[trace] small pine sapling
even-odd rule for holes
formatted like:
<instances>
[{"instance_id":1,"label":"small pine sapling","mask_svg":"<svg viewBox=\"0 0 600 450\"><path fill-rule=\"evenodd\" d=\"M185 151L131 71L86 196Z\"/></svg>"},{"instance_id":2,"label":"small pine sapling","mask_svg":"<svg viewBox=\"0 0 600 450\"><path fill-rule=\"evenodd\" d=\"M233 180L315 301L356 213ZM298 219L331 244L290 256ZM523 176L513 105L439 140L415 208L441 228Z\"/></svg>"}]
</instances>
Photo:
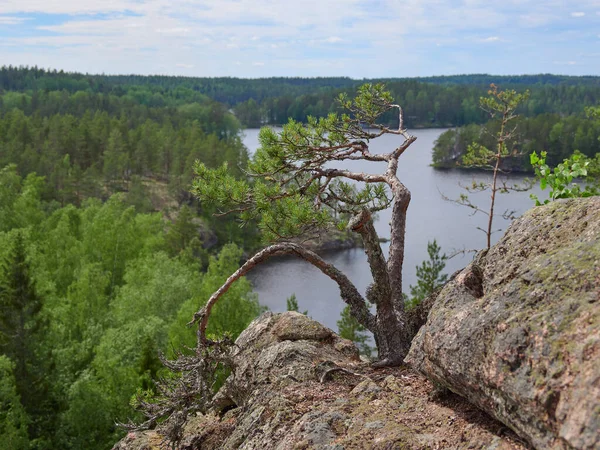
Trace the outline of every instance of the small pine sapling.
<instances>
[{"instance_id":1,"label":"small pine sapling","mask_svg":"<svg viewBox=\"0 0 600 450\"><path fill-rule=\"evenodd\" d=\"M442 273L446 265L447 258L446 254L441 254L441 248L435 239L433 242L428 242L427 249L429 259L422 262L421 266L417 266L417 286L410 286L411 297L407 302L407 308L413 308L419 305L423 300L445 284L448 278L448 275Z\"/></svg>"},{"instance_id":2,"label":"small pine sapling","mask_svg":"<svg viewBox=\"0 0 600 450\"><path fill-rule=\"evenodd\" d=\"M515 112L519 105L528 99L530 92L518 93L513 90L499 90L496 85L490 84L489 97L480 97L481 108L489 113L490 117L499 121L499 130L495 135L496 147L493 151L478 143L469 144L466 154L462 158L462 166L493 171L492 179L489 183L473 181L472 186L462 186L469 192L479 192L487 190L491 191L490 206L488 210L481 208L472 202L467 194L461 194L459 199L452 201L472 209L474 214L480 212L489 217L486 229L477 228L485 233L487 248L491 247L491 237L494 231L493 226L495 202L497 193L507 193L511 191L522 191L530 189L530 186L509 185L505 182L500 183L499 176L503 171L501 165L505 159L520 156L516 149L509 150L507 143L515 137L517 126L511 124L518 116ZM514 218L514 211L507 211L502 215L506 218Z\"/></svg>"}]
</instances>

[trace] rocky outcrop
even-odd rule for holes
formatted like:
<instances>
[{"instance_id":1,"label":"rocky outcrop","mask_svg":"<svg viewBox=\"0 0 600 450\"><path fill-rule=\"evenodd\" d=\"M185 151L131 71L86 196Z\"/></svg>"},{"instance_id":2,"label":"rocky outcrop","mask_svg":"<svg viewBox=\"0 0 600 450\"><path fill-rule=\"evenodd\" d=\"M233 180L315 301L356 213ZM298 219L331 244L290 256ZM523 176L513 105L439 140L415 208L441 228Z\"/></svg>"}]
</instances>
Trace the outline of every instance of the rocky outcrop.
<instances>
[{"instance_id":1,"label":"rocky outcrop","mask_svg":"<svg viewBox=\"0 0 600 450\"><path fill-rule=\"evenodd\" d=\"M600 197L555 202L546 206L534 208L512 224L502 240L452 279L437 296L425 325L414 340L407 362L434 381L463 396L510 427L538 449L600 449Z\"/></svg>"},{"instance_id":2,"label":"rocky outcrop","mask_svg":"<svg viewBox=\"0 0 600 450\"><path fill-rule=\"evenodd\" d=\"M330 330L300 313L289 312L281 314L266 313L251 324L236 341L235 369L215 398L215 407L209 414L194 416L187 423L183 439L178 448L185 449L391 449L465 449L469 448L507 450L524 448L508 430L456 395L434 402L427 398L433 387L426 379L407 368L373 369L361 360L353 343L337 336ZM168 448L159 429L153 431L131 432L114 449L151 449Z\"/></svg>"}]
</instances>

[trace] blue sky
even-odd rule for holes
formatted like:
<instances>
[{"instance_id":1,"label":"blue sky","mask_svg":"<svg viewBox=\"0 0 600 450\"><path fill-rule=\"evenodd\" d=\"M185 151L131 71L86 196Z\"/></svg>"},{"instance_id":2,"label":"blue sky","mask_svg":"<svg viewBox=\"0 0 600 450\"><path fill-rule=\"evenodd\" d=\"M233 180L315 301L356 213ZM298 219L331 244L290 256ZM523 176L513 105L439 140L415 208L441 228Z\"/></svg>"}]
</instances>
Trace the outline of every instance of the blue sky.
<instances>
[{"instance_id":1,"label":"blue sky","mask_svg":"<svg viewBox=\"0 0 600 450\"><path fill-rule=\"evenodd\" d=\"M471 73L516 74L533 73L554 73L578 75L600 75L600 0L504 0L498 1L456 0L177 0L0 0L0 65L29 65L92 73L121 73L256 77L271 76L349 76L354 78L397 77Z\"/></svg>"}]
</instances>

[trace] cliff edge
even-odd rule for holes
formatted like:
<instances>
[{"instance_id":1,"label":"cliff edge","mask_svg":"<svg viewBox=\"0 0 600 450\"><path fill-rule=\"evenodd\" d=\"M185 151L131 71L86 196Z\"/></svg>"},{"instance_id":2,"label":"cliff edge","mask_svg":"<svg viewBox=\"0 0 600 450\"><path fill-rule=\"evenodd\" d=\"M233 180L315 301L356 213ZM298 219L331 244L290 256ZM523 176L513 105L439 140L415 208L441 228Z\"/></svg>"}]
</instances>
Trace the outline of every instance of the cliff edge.
<instances>
[{"instance_id":1,"label":"cliff edge","mask_svg":"<svg viewBox=\"0 0 600 450\"><path fill-rule=\"evenodd\" d=\"M210 414L194 416L187 424L179 449L397 449L457 449L482 448L504 450L527 448L509 430L456 395L451 395L439 400L429 399L434 388L425 378L408 368L382 369L375 370L361 360L353 343L343 339L310 318L295 312L278 314L266 313L252 323L236 342L235 369L217 396L215 409ZM115 450L169 449L159 426L157 430L130 433L115 446Z\"/></svg>"}]
</instances>

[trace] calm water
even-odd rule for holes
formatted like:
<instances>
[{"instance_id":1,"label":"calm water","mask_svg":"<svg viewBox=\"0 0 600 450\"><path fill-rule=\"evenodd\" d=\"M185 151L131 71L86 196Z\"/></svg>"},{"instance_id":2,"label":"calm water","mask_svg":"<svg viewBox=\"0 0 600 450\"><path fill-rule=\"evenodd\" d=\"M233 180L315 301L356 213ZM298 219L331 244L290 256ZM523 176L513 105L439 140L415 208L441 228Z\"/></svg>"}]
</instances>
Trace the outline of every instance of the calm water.
<instances>
[{"instance_id":1,"label":"calm water","mask_svg":"<svg viewBox=\"0 0 600 450\"><path fill-rule=\"evenodd\" d=\"M416 268L427 256L427 243L435 238L442 248L443 252L449 255L461 250L480 249L486 245L485 234L476 227L487 228L487 216L481 214L471 215L471 210L443 199L441 193L450 198L458 198L461 193L467 193L459 185L471 185L474 175L463 172L434 170L430 166L433 143L444 130L436 129L414 130L417 139L400 159L398 174L400 179L412 193L412 199L408 210L404 272L403 277L404 291L409 294L409 285L416 283ZM295 293L301 310L308 310L310 316L336 331L336 323L344 306L335 283L309 264L297 259L279 258L257 267L249 275L261 302L275 312L286 311L286 298ZM324 258L344 272L363 294L372 279L365 254L361 248L325 254ZM497 196L495 210L500 214L506 210L516 210L518 216L534 205L529 196L530 192L504 194ZM371 143L371 153L388 152L400 143L400 137L385 135ZM343 166L356 171L380 173L385 169L385 163L351 161ZM449 260L445 271L450 274L468 264L473 254L460 254ZM380 212L376 225L380 237L390 237L389 225L391 210ZM258 129L247 129L245 134L244 142L252 154L258 147ZM489 192L470 194L471 201L484 208L489 208ZM505 229L510 223L500 217L494 217L494 229ZM486 181L492 177L484 173L475 175L476 180ZM500 231L492 235L494 243L503 235ZM513 177L510 181L515 184L521 177ZM386 256L389 245L383 244ZM533 190L540 196L539 190Z\"/></svg>"}]
</instances>

